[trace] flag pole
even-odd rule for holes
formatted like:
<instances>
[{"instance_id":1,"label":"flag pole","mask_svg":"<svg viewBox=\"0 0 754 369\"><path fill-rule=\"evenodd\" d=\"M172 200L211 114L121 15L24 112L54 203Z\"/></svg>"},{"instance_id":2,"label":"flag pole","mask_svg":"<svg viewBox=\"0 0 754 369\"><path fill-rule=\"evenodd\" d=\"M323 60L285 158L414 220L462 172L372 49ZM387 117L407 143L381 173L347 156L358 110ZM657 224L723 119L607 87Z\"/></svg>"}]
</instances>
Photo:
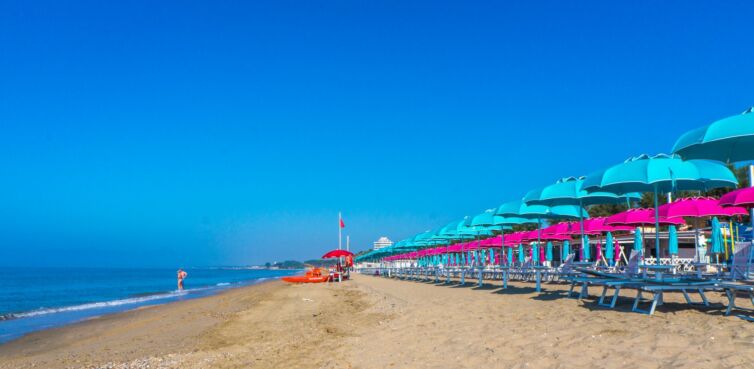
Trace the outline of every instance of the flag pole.
<instances>
[{"instance_id":1,"label":"flag pole","mask_svg":"<svg viewBox=\"0 0 754 369\"><path fill-rule=\"evenodd\" d=\"M346 250L349 251L350 251L350 235L348 235L346 236L347 240L346 245Z\"/></svg>"},{"instance_id":2,"label":"flag pole","mask_svg":"<svg viewBox=\"0 0 754 369\"><path fill-rule=\"evenodd\" d=\"M342 249L342 226L341 228L342 216L340 211L338 214L339 219L338 220L338 225L339 243L338 248L339 250Z\"/></svg>"}]
</instances>

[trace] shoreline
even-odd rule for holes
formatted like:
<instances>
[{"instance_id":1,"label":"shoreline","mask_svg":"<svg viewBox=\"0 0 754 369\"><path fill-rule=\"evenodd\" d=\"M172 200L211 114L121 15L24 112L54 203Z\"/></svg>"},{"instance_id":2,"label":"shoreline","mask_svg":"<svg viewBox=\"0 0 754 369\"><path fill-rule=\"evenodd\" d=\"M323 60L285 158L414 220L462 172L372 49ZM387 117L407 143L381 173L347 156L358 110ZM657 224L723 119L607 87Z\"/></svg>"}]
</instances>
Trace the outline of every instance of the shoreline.
<instances>
[{"instance_id":1,"label":"shoreline","mask_svg":"<svg viewBox=\"0 0 754 369\"><path fill-rule=\"evenodd\" d=\"M301 270L290 270L273 275L228 282L221 282L192 286L181 291L175 289L171 290L140 292L118 296L111 296L112 299L97 300L71 305L55 306L5 314L0 318L0 345L7 343L32 333L66 326L98 317L121 313L145 307L162 305L212 296L229 290L251 286L271 280L278 279L282 276L301 274Z\"/></svg>"},{"instance_id":2,"label":"shoreline","mask_svg":"<svg viewBox=\"0 0 754 369\"><path fill-rule=\"evenodd\" d=\"M51 369L138 368L268 368L279 367L350 368L474 368L483 367L530 368L574 368L593 367L616 368L746 368L754 359L754 333L749 322L733 317L723 316L718 307L700 310L680 304L682 296L668 296L665 306L652 317L626 311L625 307L609 310L596 307L594 301L563 298L567 285L544 284L544 294L535 294L531 283L513 282L503 291L498 284L487 284L480 288L470 284L465 286L393 280L356 274L351 282L296 285L273 281L227 291L217 295L120 313L52 330L34 333L0 347L0 369L42 367ZM713 303L721 302L721 296L709 296Z\"/></svg>"}]
</instances>

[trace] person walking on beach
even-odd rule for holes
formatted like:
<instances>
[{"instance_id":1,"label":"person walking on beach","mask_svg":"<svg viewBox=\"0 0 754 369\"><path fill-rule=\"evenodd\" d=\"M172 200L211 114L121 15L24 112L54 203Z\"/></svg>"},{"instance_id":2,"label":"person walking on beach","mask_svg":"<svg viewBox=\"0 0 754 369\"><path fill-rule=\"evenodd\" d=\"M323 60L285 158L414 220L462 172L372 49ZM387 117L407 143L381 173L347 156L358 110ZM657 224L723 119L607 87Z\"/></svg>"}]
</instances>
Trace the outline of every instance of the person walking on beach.
<instances>
[{"instance_id":1,"label":"person walking on beach","mask_svg":"<svg viewBox=\"0 0 754 369\"><path fill-rule=\"evenodd\" d=\"M183 282L186 277L187 277L187 273L181 269L180 268L177 272L177 282L178 290L183 290L184 288L184 284Z\"/></svg>"}]
</instances>

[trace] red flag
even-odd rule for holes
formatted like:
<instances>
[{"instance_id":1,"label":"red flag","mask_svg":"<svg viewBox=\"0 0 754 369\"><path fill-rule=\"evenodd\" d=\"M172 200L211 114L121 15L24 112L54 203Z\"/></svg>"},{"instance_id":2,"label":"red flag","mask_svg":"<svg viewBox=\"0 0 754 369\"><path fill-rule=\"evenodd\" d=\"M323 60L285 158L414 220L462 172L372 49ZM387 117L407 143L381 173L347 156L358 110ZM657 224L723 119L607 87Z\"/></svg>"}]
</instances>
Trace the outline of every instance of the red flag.
<instances>
[{"instance_id":1,"label":"red flag","mask_svg":"<svg viewBox=\"0 0 754 369\"><path fill-rule=\"evenodd\" d=\"M345 228L345 226L344 222L342 218L340 218L340 228Z\"/></svg>"}]
</instances>

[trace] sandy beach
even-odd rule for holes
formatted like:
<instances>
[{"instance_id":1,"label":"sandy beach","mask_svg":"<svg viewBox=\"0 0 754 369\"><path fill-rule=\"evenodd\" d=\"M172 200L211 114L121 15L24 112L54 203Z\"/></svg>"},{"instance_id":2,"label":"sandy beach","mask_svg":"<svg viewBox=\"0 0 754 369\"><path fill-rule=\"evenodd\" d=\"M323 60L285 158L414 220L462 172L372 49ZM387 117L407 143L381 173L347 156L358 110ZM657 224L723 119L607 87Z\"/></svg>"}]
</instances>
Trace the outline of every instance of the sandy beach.
<instances>
[{"instance_id":1,"label":"sandy beach","mask_svg":"<svg viewBox=\"0 0 754 369\"><path fill-rule=\"evenodd\" d=\"M697 311L675 302L679 296L673 296L653 317L627 312L626 308L614 311L597 308L591 300L580 301L564 298L565 285L547 284L545 294L536 295L530 283L514 283L506 290L501 290L498 283L477 287L391 280L357 275L353 280L342 284L290 285L276 281L229 291L216 296L147 308L99 318L57 329L34 333L0 347L0 368L378 368L589 368L751 368L754 361L754 325L741 319L723 316L720 307ZM709 294L713 303L721 302L719 294Z\"/></svg>"}]
</instances>

